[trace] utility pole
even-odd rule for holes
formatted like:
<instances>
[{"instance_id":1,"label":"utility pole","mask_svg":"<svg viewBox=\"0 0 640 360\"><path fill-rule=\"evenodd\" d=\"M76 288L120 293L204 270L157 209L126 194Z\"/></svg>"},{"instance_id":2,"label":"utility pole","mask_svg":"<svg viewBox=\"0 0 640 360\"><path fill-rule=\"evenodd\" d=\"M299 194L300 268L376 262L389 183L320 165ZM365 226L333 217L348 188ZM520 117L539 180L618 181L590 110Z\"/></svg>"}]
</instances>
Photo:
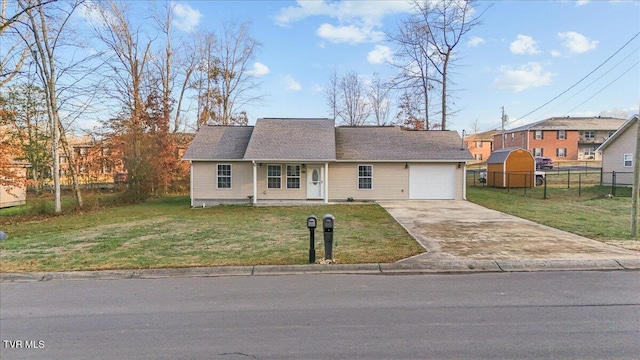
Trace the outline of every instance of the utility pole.
<instances>
[{"instance_id":1,"label":"utility pole","mask_svg":"<svg viewBox=\"0 0 640 360\"><path fill-rule=\"evenodd\" d=\"M631 237L636 240L637 236L638 208L638 202L640 186L640 105L639 107L639 113L634 116L637 128L636 141L636 145L634 157L634 179L632 193L632 207L631 230Z\"/></svg>"},{"instance_id":2,"label":"utility pole","mask_svg":"<svg viewBox=\"0 0 640 360\"><path fill-rule=\"evenodd\" d=\"M502 106L501 109L501 119L502 129L501 148L504 149L505 147L505 127L506 117L504 109L504 106Z\"/></svg>"}]
</instances>

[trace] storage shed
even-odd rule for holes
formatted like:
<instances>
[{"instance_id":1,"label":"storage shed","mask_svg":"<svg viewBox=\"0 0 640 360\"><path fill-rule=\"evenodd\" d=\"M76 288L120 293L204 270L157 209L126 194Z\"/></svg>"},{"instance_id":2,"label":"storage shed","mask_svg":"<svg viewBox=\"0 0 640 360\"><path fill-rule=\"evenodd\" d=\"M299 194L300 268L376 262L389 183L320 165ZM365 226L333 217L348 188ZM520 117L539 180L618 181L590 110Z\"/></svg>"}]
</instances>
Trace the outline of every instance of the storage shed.
<instances>
[{"instance_id":1,"label":"storage shed","mask_svg":"<svg viewBox=\"0 0 640 360\"><path fill-rule=\"evenodd\" d=\"M514 188L533 187L535 182L535 160L532 154L527 150L522 148L512 147L493 151L487 161L487 185L495 187L505 187Z\"/></svg>"}]
</instances>

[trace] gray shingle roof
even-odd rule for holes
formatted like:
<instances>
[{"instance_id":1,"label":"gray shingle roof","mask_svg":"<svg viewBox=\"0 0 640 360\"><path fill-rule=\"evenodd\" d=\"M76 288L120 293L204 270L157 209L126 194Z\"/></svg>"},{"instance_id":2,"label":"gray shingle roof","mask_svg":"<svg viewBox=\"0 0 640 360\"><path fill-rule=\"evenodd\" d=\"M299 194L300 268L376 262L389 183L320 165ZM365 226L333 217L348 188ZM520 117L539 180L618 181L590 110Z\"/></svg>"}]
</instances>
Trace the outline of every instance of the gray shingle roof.
<instances>
[{"instance_id":1,"label":"gray shingle roof","mask_svg":"<svg viewBox=\"0 0 640 360\"><path fill-rule=\"evenodd\" d=\"M625 121L625 119L606 117L554 117L508 130L506 130L506 133L516 132L526 130L571 130L586 131L590 130L594 131L601 130L617 130Z\"/></svg>"},{"instance_id":2,"label":"gray shingle roof","mask_svg":"<svg viewBox=\"0 0 640 360\"><path fill-rule=\"evenodd\" d=\"M245 154L245 159L254 160L336 160L334 121L329 119L282 119L266 118L257 120L254 131Z\"/></svg>"},{"instance_id":3,"label":"gray shingle roof","mask_svg":"<svg viewBox=\"0 0 640 360\"><path fill-rule=\"evenodd\" d=\"M489 164L504 163L505 161L508 157L510 153L516 150L522 149L523 150L527 150L522 148L516 147L507 147L509 148L505 148L493 151L485 163Z\"/></svg>"},{"instance_id":4,"label":"gray shingle roof","mask_svg":"<svg viewBox=\"0 0 640 360\"><path fill-rule=\"evenodd\" d=\"M337 160L391 161L438 160L463 161L474 160L466 146L462 147L462 140L457 132L447 131L416 131L404 130L399 127L337 127L336 132L336 150Z\"/></svg>"},{"instance_id":5,"label":"gray shingle roof","mask_svg":"<svg viewBox=\"0 0 640 360\"><path fill-rule=\"evenodd\" d=\"M183 160L243 160L247 146L254 130L254 126L202 126L198 131L191 144L183 156Z\"/></svg>"}]
</instances>

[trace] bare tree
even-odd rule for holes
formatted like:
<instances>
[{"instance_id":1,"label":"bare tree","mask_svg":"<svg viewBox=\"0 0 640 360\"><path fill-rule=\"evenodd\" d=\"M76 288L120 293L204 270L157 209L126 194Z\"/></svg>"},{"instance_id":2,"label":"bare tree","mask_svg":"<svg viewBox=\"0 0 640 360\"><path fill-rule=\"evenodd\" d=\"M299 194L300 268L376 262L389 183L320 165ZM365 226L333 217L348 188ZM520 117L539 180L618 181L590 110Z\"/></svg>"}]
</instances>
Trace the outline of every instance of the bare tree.
<instances>
[{"instance_id":1,"label":"bare tree","mask_svg":"<svg viewBox=\"0 0 640 360\"><path fill-rule=\"evenodd\" d=\"M432 75L434 70L430 69L431 58L435 59L433 47L429 44L429 27L425 25L416 13L401 22L396 33L387 34L388 40L395 44L394 59L391 63L400 72L392 82L393 87L403 91L404 105L405 109L401 112L406 112L408 108L413 108L412 113L418 111L424 114L421 129L430 130L432 126L430 119L430 96L435 88L434 83L440 81ZM416 96L421 99L419 108L415 108Z\"/></svg>"},{"instance_id":2,"label":"bare tree","mask_svg":"<svg viewBox=\"0 0 640 360\"><path fill-rule=\"evenodd\" d=\"M413 0L415 11L410 18L401 24L398 34L390 36L390 40L398 46L396 53L398 61L397 65L401 70L400 79L411 87L419 86L425 99L426 119L426 126L428 130L430 126L428 118L428 95L433 88L432 79L429 69L433 69L438 75L437 83L440 88L440 111L441 117L440 128L446 131L447 123L450 67L454 60L452 56L455 48L467 33L479 24L482 13L478 13L474 8L475 0Z\"/></svg>"},{"instance_id":3,"label":"bare tree","mask_svg":"<svg viewBox=\"0 0 640 360\"><path fill-rule=\"evenodd\" d=\"M65 31L72 15L83 1L65 2L55 8L39 6L43 1L35 0L18 0L17 5L25 15L24 29L20 34L37 68L36 72L45 93L45 97L48 117L52 134L51 148L53 164L52 174L54 182L54 211L58 213L62 212L61 201L59 152L61 147L69 156L69 149L66 145L66 132L61 119L60 113L63 100L60 96L60 92L72 85L59 86L59 82L63 73L71 73L72 66L61 68L59 56L65 44L63 40L70 36ZM70 162L74 188L78 206L82 208L83 202L74 165L74 160L71 155Z\"/></svg>"},{"instance_id":4,"label":"bare tree","mask_svg":"<svg viewBox=\"0 0 640 360\"><path fill-rule=\"evenodd\" d=\"M381 81L379 74L375 73L369 87L368 96L369 104L371 111L375 118L377 126L386 125L386 124L390 108L390 103L389 94L390 90L388 86Z\"/></svg>"},{"instance_id":5,"label":"bare tree","mask_svg":"<svg viewBox=\"0 0 640 360\"><path fill-rule=\"evenodd\" d=\"M330 75L330 77L327 86L324 90L324 93L327 105L329 107L332 118L334 121L339 115L339 80L337 72L334 68Z\"/></svg>"},{"instance_id":6,"label":"bare tree","mask_svg":"<svg viewBox=\"0 0 640 360\"><path fill-rule=\"evenodd\" d=\"M357 73L353 72L349 72L341 78L338 85L339 95L339 109L338 116L342 119L342 123L348 126L363 126L370 114L365 86Z\"/></svg>"}]
</instances>

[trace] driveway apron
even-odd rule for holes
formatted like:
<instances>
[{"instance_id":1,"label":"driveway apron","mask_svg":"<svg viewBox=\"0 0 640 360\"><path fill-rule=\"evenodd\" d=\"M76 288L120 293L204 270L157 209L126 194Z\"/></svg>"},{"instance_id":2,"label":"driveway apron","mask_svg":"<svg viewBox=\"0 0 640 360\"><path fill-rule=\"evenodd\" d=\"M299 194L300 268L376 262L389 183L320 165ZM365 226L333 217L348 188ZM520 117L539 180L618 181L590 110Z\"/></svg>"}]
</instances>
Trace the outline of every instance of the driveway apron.
<instances>
[{"instance_id":1,"label":"driveway apron","mask_svg":"<svg viewBox=\"0 0 640 360\"><path fill-rule=\"evenodd\" d=\"M428 201L391 201L379 202L428 252L402 261L418 261L471 259L480 260L523 260L546 259L584 260L611 259L639 259L640 253L610 245L486 208L467 201L451 201L432 200Z\"/></svg>"}]
</instances>

